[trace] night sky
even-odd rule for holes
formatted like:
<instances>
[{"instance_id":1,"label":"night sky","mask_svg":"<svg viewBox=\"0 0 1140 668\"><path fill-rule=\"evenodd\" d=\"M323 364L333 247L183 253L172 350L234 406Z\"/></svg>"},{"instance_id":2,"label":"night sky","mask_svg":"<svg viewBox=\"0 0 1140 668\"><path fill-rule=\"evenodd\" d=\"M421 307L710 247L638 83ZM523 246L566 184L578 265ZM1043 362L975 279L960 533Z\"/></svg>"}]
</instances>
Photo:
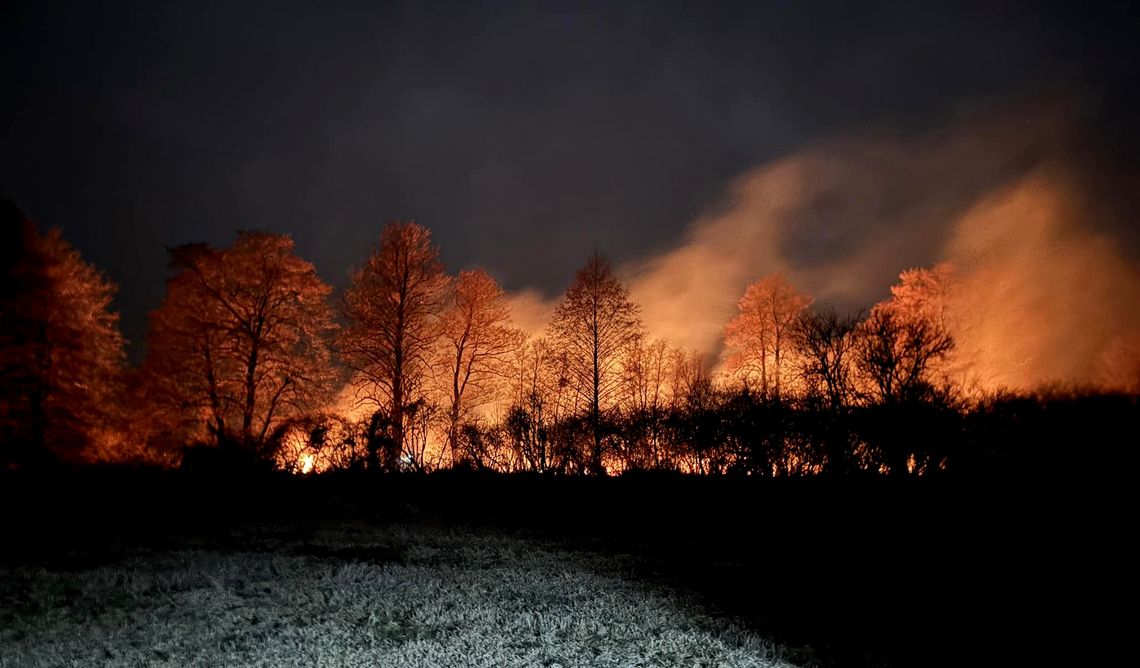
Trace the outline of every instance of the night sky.
<instances>
[{"instance_id":1,"label":"night sky","mask_svg":"<svg viewBox=\"0 0 1140 668\"><path fill-rule=\"evenodd\" d=\"M195 241L228 244L237 228L288 232L326 280L339 286L390 218L414 218L433 229L449 270L483 264L508 287L558 293L590 252L601 249L620 264L675 243L690 222L715 202L733 177L755 166L838 135L871 129L918 131L937 126L958 110L1061 88L1081 98L1089 137L1105 146L1111 164L1135 168L1140 104L1136 86L1140 53L1140 10L1125 3L1097 3L1098 9L1036 3L834 3L577 2L481 3L9 2L0 7L0 197L11 198L44 227L63 226L66 237L121 286L117 305L137 360L148 313L162 300L166 246Z\"/></svg>"}]
</instances>

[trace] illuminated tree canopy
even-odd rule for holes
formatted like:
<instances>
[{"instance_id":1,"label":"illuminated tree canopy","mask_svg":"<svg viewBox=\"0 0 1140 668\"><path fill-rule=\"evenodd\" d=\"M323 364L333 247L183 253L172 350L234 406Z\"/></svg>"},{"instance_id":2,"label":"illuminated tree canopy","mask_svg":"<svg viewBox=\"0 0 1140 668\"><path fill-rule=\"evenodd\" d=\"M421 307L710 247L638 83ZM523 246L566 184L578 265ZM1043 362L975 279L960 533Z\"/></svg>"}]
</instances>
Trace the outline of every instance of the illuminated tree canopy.
<instances>
[{"instance_id":1,"label":"illuminated tree canopy","mask_svg":"<svg viewBox=\"0 0 1140 668\"><path fill-rule=\"evenodd\" d=\"M749 285L738 304L739 312L725 327L725 344L729 351L726 367L744 382L756 387L765 395L771 393L778 397L792 376L791 365L787 363L787 356L793 351L792 329L802 311L810 305L811 298L799 292L780 274L772 274Z\"/></svg>"},{"instance_id":2,"label":"illuminated tree canopy","mask_svg":"<svg viewBox=\"0 0 1140 668\"><path fill-rule=\"evenodd\" d=\"M450 289L440 321L442 345L440 362L448 396L448 445L452 460L456 462L460 426L473 409L495 400L496 387L508 374L509 359L525 342L524 332L510 326L510 313L503 290L485 270L462 271Z\"/></svg>"},{"instance_id":3,"label":"illuminated tree canopy","mask_svg":"<svg viewBox=\"0 0 1140 668\"><path fill-rule=\"evenodd\" d=\"M385 226L380 238L363 265L352 273L351 282L343 297L343 315L348 322L339 339L339 348L345 361L355 373L354 384L360 398L386 414L389 435L384 443L381 466L391 470L397 468L416 412L426 405L422 397L428 389L432 360L441 333L439 317L449 283L428 229L412 221L396 221Z\"/></svg>"},{"instance_id":4,"label":"illuminated tree canopy","mask_svg":"<svg viewBox=\"0 0 1140 668\"><path fill-rule=\"evenodd\" d=\"M255 461L302 473L342 468L427 471L450 467L600 476L641 469L764 476L869 472L920 476L967 461L961 442L972 419L1007 420L1002 395L968 394L962 383L963 355L952 332L964 331L954 305L963 287L949 264L902 272L887 301L845 314L820 306L777 273L761 277L744 288L735 316L725 325L719 365L699 351L680 349L646 331L639 307L606 259L596 253L581 268L541 325L520 329L512 323L513 298L482 268L447 275L429 229L409 220L389 223L340 296L341 327L331 303L332 292L285 235L242 231L228 248L189 243L169 250L170 275L162 305L153 312L143 365L126 369L117 318L110 308L114 286L53 231L43 234L10 205L5 211L0 344L0 435L5 463L15 464L48 458L132 460L172 465L211 452L221 467ZM1136 375L1125 339L1112 369L1125 387Z\"/></svg>"},{"instance_id":5,"label":"illuminated tree canopy","mask_svg":"<svg viewBox=\"0 0 1140 668\"><path fill-rule=\"evenodd\" d=\"M0 202L2 285L0 299L0 441L5 450L0 461L27 462L51 456L67 459L83 458L115 424L124 358L124 341L118 329L118 315L110 309L116 287L65 241L57 228L42 234L12 203Z\"/></svg>"},{"instance_id":6,"label":"illuminated tree canopy","mask_svg":"<svg viewBox=\"0 0 1140 668\"><path fill-rule=\"evenodd\" d=\"M172 274L162 306L153 314L145 371L159 401L189 434L215 442L230 441L255 451L270 447L281 435L281 428L325 404L335 379L327 338L336 330L328 300L331 289L318 277L312 264L296 256L292 240L285 236L258 232L241 232L230 248L216 249L199 243L170 250Z\"/></svg>"},{"instance_id":7,"label":"illuminated tree canopy","mask_svg":"<svg viewBox=\"0 0 1140 668\"><path fill-rule=\"evenodd\" d=\"M550 325L551 338L556 341L566 359L565 380L589 411L593 440L590 467L596 473L602 473L601 413L615 401L620 391L625 358L631 347L637 342L642 330L638 306L630 300L628 290L615 276L608 262L596 253L577 273L555 313Z\"/></svg>"}]
</instances>

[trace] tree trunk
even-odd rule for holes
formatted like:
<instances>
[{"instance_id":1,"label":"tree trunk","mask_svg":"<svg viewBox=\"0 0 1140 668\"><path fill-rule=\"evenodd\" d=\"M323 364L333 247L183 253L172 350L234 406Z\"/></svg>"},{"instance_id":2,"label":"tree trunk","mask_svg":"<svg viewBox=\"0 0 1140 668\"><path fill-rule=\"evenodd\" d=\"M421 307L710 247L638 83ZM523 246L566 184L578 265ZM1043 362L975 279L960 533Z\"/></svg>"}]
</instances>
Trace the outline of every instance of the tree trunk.
<instances>
[{"instance_id":1,"label":"tree trunk","mask_svg":"<svg viewBox=\"0 0 1140 668\"><path fill-rule=\"evenodd\" d=\"M403 447L403 423L404 403L402 370L399 363L393 376L392 403L390 417L392 433L392 438L386 442L386 451L384 455L384 467L391 472L399 469L399 460Z\"/></svg>"},{"instance_id":2,"label":"tree trunk","mask_svg":"<svg viewBox=\"0 0 1140 668\"><path fill-rule=\"evenodd\" d=\"M453 401L449 414L449 421L448 442L451 465L454 469L459 460L458 443L459 409L459 401L457 397Z\"/></svg>"},{"instance_id":3,"label":"tree trunk","mask_svg":"<svg viewBox=\"0 0 1140 668\"><path fill-rule=\"evenodd\" d=\"M252 425L256 394L256 372L259 354L258 348L255 343L251 349L247 364L245 383L245 399L242 418L242 444L245 449L253 451L254 447L252 435Z\"/></svg>"},{"instance_id":4,"label":"tree trunk","mask_svg":"<svg viewBox=\"0 0 1140 668\"><path fill-rule=\"evenodd\" d=\"M463 342L461 342L457 350L452 376L452 391L451 404L448 416L449 418L448 443L451 465L454 469L458 461L458 429L462 398L462 390L460 384L460 375L463 359Z\"/></svg>"},{"instance_id":5,"label":"tree trunk","mask_svg":"<svg viewBox=\"0 0 1140 668\"><path fill-rule=\"evenodd\" d=\"M598 476L605 476L606 472L602 464L602 449L600 427L600 383L599 350L600 346L597 317L597 301L595 298L593 330L593 381L592 414L593 449L591 459L591 468L593 473Z\"/></svg>"}]
</instances>

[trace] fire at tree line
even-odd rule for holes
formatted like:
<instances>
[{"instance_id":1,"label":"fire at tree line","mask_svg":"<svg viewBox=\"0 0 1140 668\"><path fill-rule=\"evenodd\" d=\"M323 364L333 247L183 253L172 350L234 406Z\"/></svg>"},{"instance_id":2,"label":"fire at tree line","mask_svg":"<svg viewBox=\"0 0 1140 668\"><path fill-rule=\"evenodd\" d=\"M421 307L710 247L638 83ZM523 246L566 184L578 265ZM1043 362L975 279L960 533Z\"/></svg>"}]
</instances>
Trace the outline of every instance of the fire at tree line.
<instances>
[{"instance_id":1,"label":"fire at tree line","mask_svg":"<svg viewBox=\"0 0 1140 668\"><path fill-rule=\"evenodd\" d=\"M939 269L904 271L889 300L849 315L821 308L777 273L749 285L724 333L725 357L714 373L711 361L648 336L627 290L603 257L594 255L579 269L543 331L531 334L513 326L508 296L483 269L446 275L428 229L410 221L389 222L341 295L333 293L285 235L242 231L226 249L191 243L169 250L170 274L161 306L151 314L144 362L128 368L117 316L110 308L115 286L54 231L42 232L12 203L2 203L0 310L0 463L10 470L60 463L111 462L194 468L274 467L300 473L335 470L426 471L450 468L597 475L643 470L770 476L874 474L904 476L1053 469L1111 460L1129 441L1138 417L1136 389L1011 392L973 392L958 380L956 349L939 312Z\"/></svg>"}]
</instances>

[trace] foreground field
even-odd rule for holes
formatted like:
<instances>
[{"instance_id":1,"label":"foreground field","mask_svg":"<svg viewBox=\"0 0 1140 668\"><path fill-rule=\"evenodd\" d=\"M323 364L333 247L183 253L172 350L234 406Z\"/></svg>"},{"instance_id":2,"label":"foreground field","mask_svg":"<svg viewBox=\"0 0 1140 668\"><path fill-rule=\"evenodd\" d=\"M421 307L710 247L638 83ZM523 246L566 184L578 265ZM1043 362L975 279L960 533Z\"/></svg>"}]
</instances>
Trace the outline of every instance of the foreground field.
<instances>
[{"instance_id":1,"label":"foreground field","mask_svg":"<svg viewBox=\"0 0 1140 668\"><path fill-rule=\"evenodd\" d=\"M689 598L629 577L628 555L601 556L493 531L436 526L343 521L329 525L260 527L203 538L181 536L162 545L120 546L96 559L57 559L49 563L10 565L0 569L0 666L607 666L783 666L775 647L756 634L706 614Z\"/></svg>"},{"instance_id":2,"label":"foreground field","mask_svg":"<svg viewBox=\"0 0 1140 668\"><path fill-rule=\"evenodd\" d=\"M816 668L958 668L962 666L1115 665L1116 660L1098 660L1132 636L1131 619L1102 604L1106 596L1129 601L1139 557L1125 528L1134 525L1134 484L1104 479L984 480L764 480L632 475L614 479L442 474L429 476L198 476L159 471L99 469L0 477L0 506L6 509L0 552L0 666L253 665L593 665L766 666L786 662Z\"/></svg>"}]
</instances>

